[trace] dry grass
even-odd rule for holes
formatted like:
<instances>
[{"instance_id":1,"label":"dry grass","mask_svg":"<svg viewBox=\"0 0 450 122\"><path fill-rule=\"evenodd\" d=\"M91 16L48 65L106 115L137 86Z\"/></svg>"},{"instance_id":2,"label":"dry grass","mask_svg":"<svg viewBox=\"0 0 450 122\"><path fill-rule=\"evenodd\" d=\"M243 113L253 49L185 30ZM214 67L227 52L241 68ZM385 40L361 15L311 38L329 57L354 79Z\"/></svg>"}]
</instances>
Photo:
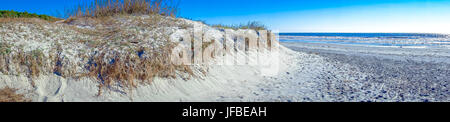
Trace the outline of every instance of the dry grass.
<instances>
[{"instance_id":1,"label":"dry grass","mask_svg":"<svg viewBox=\"0 0 450 122\"><path fill-rule=\"evenodd\" d=\"M11 53L11 45L5 42L0 42L0 72L4 73L2 74L8 74L6 73L10 70L8 70L9 63L7 62L9 58L9 54Z\"/></svg>"},{"instance_id":2,"label":"dry grass","mask_svg":"<svg viewBox=\"0 0 450 122\"><path fill-rule=\"evenodd\" d=\"M42 69L41 69L43 66L44 56L43 52L39 49L38 49L31 51L31 54L26 55L25 58L27 62L26 63L26 64L29 68L29 72L32 77L36 77L40 75L38 74L42 74L40 73Z\"/></svg>"},{"instance_id":3,"label":"dry grass","mask_svg":"<svg viewBox=\"0 0 450 122\"><path fill-rule=\"evenodd\" d=\"M170 61L169 55L176 44L171 43L166 45L159 49L155 50L144 48L139 49L135 52L123 53L116 52L111 55L107 56L107 52L102 52L97 55L90 57L89 61L85 67L90 71L82 76L96 77L99 82L100 80L98 96L102 94L102 87L114 85L118 83L125 88L132 88L136 87L138 83L151 83L155 77L168 78L176 78L177 74L177 70L183 73L187 73L191 76L193 75L193 71L191 70L189 66L183 65L175 65L172 63ZM103 60L108 59L110 60Z\"/></svg>"},{"instance_id":4,"label":"dry grass","mask_svg":"<svg viewBox=\"0 0 450 122\"><path fill-rule=\"evenodd\" d=\"M270 50L272 50L272 45L271 47L272 43L272 37L271 32L270 30L267 34L267 48Z\"/></svg>"},{"instance_id":5,"label":"dry grass","mask_svg":"<svg viewBox=\"0 0 450 122\"><path fill-rule=\"evenodd\" d=\"M210 25L213 27L224 29L231 29L235 30L242 29L252 29L257 31L260 30L267 30L267 27L263 24L259 23L261 22L253 21L251 21L245 24L233 25L226 25L222 24Z\"/></svg>"},{"instance_id":6,"label":"dry grass","mask_svg":"<svg viewBox=\"0 0 450 122\"><path fill-rule=\"evenodd\" d=\"M6 55L10 53L11 53L11 45L5 42L0 42L0 55Z\"/></svg>"},{"instance_id":7,"label":"dry grass","mask_svg":"<svg viewBox=\"0 0 450 122\"><path fill-rule=\"evenodd\" d=\"M18 94L16 93L17 89L14 89L7 87L0 89L0 102L29 102L32 100L25 98L23 94Z\"/></svg>"},{"instance_id":8,"label":"dry grass","mask_svg":"<svg viewBox=\"0 0 450 122\"><path fill-rule=\"evenodd\" d=\"M49 69L53 66L46 64L46 60L48 59L40 49L36 49L28 52L26 52L21 49L17 49L10 52L0 54L0 70L3 74L14 75L20 75L22 74L32 79L38 77L42 74L51 73Z\"/></svg>"},{"instance_id":9,"label":"dry grass","mask_svg":"<svg viewBox=\"0 0 450 122\"><path fill-rule=\"evenodd\" d=\"M202 42L202 49L203 51L208 47L214 43L215 43L215 40L211 40L213 41L206 42Z\"/></svg>"},{"instance_id":10,"label":"dry grass","mask_svg":"<svg viewBox=\"0 0 450 122\"><path fill-rule=\"evenodd\" d=\"M16 54L18 55L11 55L13 62L17 62L19 66L19 67L21 67L19 74L21 72L26 74L32 78L37 77L42 73L42 71L44 68L43 62L45 58L44 55L41 50L37 49L30 52L25 52L21 51Z\"/></svg>"},{"instance_id":11,"label":"dry grass","mask_svg":"<svg viewBox=\"0 0 450 122\"><path fill-rule=\"evenodd\" d=\"M100 17L111 16L121 14L137 14L142 15L146 14L150 15L157 14L167 16L176 16L177 8L176 3L171 0L95 0L90 3L82 3L72 10L68 11L67 13L71 18L84 17L96 17L94 18Z\"/></svg>"}]
</instances>

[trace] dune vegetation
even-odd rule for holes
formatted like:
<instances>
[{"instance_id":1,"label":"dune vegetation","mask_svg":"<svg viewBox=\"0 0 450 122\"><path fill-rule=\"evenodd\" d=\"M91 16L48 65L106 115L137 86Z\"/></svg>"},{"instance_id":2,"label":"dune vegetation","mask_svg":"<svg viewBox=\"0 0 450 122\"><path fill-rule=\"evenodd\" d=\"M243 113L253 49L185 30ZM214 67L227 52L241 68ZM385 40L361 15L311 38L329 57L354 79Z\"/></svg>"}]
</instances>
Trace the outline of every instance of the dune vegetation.
<instances>
[{"instance_id":1,"label":"dune vegetation","mask_svg":"<svg viewBox=\"0 0 450 122\"><path fill-rule=\"evenodd\" d=\"M120 15L158 15L175 17L177 12L177 4L171 0L125 0L121 1L117 0L95 0L90 3L81 3L74 8L67 11L66 14L70 17L66 21L70 21L76 18L83 17L96 18L100 18L113 16Z\"/></svg>"},{"instance_id":2,"label":"dune vegetation","mask_svg":"<svg viewBox=\"0 0 450 122\"><path fill-rule=\"evenodd\" d=\"M212 25L210 26L222 29L232 29L236 30L241 29L245 29L262 30L267 30L267 27L263 24L259 22L255 21L251 21L245 24L231 25L218 24Z\"/></svg>"},{"instance_id":3,"label":"dune vegetation","mask_svg":"<svg viewBox=\"0 0 450 122\"><path fill-rule=\"evenodd\" d=\"M233 26L218 25L211 27L203 23L182 18L177 18L177 3L170 0L96 0L91 3L82 3L66 12L67 19L53 22L45 19L50 17L38 16L34 18L29 15L8 15L9 21L0 21L0 76L5 76L3 80L13 78L18 78L26 82L34 89L41 87L52 80L63 81L93 81L98 87L98 96L102 95L103 90L126 92L134 90L140 84L149 84L159 79L170 80L188 80L192 78L201 78L207 74L208 69L207 65L173 64L170 58L176 47L187 43L194 44L194 38L184 41L178 37L196 33L195 27L202 27L201 46L203 51L211 45L222 45L227 42L232 46L236 41L225 41L225 32L216 28L231 29L230 36L239 33L245 33L257 36L257 31L252 31L266 29L265 25L255 22ZM45 101L50 99L37 99L33 96L33 100ZM247 38L243 44L249 45Z\"/></svg>"},{"instance_id":4,"label":"dune vegetation","mask_svg":"<svg viewBox=\"0 0 450 122\"><path fill-rule=\"evenodd\" d=\"M0 10L0 19L10 19L27 18L36 18L49 21L56 21L61 20L61 19L54 17L46 15L40 15L33 13L23 12L19 12L11 10L7 11L9 10Z\"/></svg>"},{"instance_id":5,"label":"dune vegetation","mask_svg":"<svg viewBox=\"0 0 450 122\"><path fill-rule=\"evenodd\" d=\"M7 87L0 89L0 102L29 102L32 100L25 98L23 94L20 94L16 93L17 89L9 88L10 87Z\"/></svg>"},{"instance_id":6,"label":"dune vegetation","mask_svg":"<svg viewBox=\"0 0 450 122\"><path fill-rule=\"evenodd\" d=\"M176 44L169 41L169 36L174 27L189 26L175 17L176 13L176 6L169 0L96 0L91 3L82 3L68 13L69 18L62 23L52 23L35 20L25 23L22 21L6 21L0 24L0 44L0 74L11 75L25 75L32 80L42 75L54 74L66 78L80 78L84 77L95 78L100 82L99 87L108 86L118 83L128 88L136 87L139 81L143 81L139 83L150 83L155 77L170 78L175 78L177 72L181 72L193 75L190 67L182 65L175 65L170 63L169 55L172 49ZM23 18L36 17L45 20L52 20L53 17L47 16L16 12L4 12L3 16L10 18ZM24 45L18 42L28 40ZM36 45L27 45L35 42ZM74 46L79 48L74 50Z\"/></svg>"}]
</instances>

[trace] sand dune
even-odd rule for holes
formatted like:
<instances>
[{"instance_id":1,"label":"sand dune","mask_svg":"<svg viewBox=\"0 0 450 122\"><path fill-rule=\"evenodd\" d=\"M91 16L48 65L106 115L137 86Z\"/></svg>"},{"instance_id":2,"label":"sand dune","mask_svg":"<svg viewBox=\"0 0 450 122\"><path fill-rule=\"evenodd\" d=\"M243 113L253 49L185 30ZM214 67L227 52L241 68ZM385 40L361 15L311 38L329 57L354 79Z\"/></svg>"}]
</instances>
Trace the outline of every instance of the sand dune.
<instances>
[{"instance_id":1,"label":"sand dune","mask_svg":"<svg viewBox=\"0 0 450 122\"><path fill-rule=\"evenodd\" d=\"M121 101L146 102L159 101L168 102L209 101L216 102L229 101L268 102L334 101L450 101L448 88L450 68L448 51L425 49L418 49L371 47L359 47L328 44L288 43L279 44L273 34L264 41L264 31L219 29L195 21L165 17L139 16L119 16L107 21L112 23L107 24L93 20L75 20L69 23L60 22L50 23L39 21L1 24L0 33L0 41L7 52L0 56L0 88L8 87L17 89L17 93L36 102L62 102L85 101L90 102ZM192 52L181 50L192 45L211 51L191 61L201 60L205 63L175 66L163 63L169 61L170 52L180 56L176 60L186 63L186 55L191 56L198 48L194 48ZM268 40L273 40L274 47L264 47ZM170 47L175 42L178 46ZM201 38L202 42L194 42ZM201 36L194 35L199 32ZM161 21L151 21L156 19Z\"/></svg>"}]
</instances>

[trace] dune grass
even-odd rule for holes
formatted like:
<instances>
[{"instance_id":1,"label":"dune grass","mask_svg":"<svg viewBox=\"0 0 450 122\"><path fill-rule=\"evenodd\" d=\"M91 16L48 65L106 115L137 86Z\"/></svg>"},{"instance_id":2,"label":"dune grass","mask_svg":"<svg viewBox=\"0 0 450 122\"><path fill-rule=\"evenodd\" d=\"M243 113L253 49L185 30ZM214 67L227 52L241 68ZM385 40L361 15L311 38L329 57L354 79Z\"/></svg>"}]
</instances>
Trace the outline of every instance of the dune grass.
<instances>
[{"instance_id":1,"label":"dune grass","mask_svg":"<svg viewBox=\"0 0 450 122\"><path fill-rule=\"evenodd\" d=\"M139 44L147 42L142 39L154 38L155 40L168 41L169 35L148 34L143 34L144 37L139 37L138 33L143 27L147 32L151 31L165 33L160 27L178 26L174 17L165 18L168 16L175 16L175 7L170 7L166 0L145 1L143 0L129 0L112 2L111 0L96 0L95 6L78 6L79 10L86 9L87 11L80 11L73 13L68 20L73 20L74 23L66 24L61 25L62 29L71 30L88 37L88 39L64 41L55 46L45 55L41 49L35 49L26 51L18 45L11 45L6 42L0 42L0 73L10 75L24 75L33 80L41 75L49 75L54 74L61 77L72 78L76 78L87 77L96 79L99 83L99 95L101 95L103 87L119 84L125 88L131 88L135 87L140 83L151 83L155 77L166 78L175 78L179 74L189 74L188 78L193 75L193 71L187 65L175 65L170 62L169 55L176 44L165 42L159 47L151 48ZM67 53L61 53L67 50L71 50L63 46L72 43L77 43L87 45L86 51L77 55L84 61L78 62L64 58ZM100 24L104 25L93 30L81 28L72 25L83 24L86 22L94 22L93 26ZM4 29L18 32L13 24L0 24ZM45 25L49 25L58 26L51 23L30 23L34 26L41 27ZM149 18L143 18L129 15L151 15ZM131 20L126 23L120 21L116 18ZM2 36L6 37L10 35L4 32ZM77 67L82 70L77 70Z\"/></svg>"},{"instance_id":2,"label":"dune grass","mask_svg":"<svg viewBox=\"0 0 450 122\"><path fill-rule=\"evenodd\" d=\"M84 67L88 69L88 73L83 75L91 77L96 77L100 82L98 95L102 95L102 88L106 86L110 86L116 83L120 84L126 88L132 88L136 87L140 83L151 83L155 77L166 78L177 78L177 71L188 74L192 77L194 75L190 67L186 65L176 65L170 62L170 56L172 49L177 45L174 43L169 43L158 49L152 49L144 48L135 50L135 52L121 53L114 53L117 55L111 56L107 56L108 51L103 51L99 54L90 58L88 63ZM111 59L105 61L104 59Z\"/></svg>"},{"instance_id":3,"label":"dune grass","mask_svg":"<svg viewBox=\"0 0 450 122\"><path fill-rule=\"evenodd\" d=\"M90 3L87 2L81 3L73 9L66 12L70 18L83 17L97 17L95 18L102 17L113 16L119 14L134 14L143 15L147 14L148 15L157 14L167 16L176 16L177 8L176 3L171 0L95 0Z\"/></svg>"},{"instance_id":4,"label":"dune grass","mask_svg":"<svg viewBox=\"0 0 450 122\"><path fill-rule=\"evenodd\" d=\"M0 55L5 55L10 53L11 51L11 45L9 45L9 44L4 42L0 42Z\"/></svg>"},{"instance_id":5,"label":"dune grass","mask_svg":"<svg viewBox=\"0 0 450 122\"><path fill-rule=\"evenodd\" d=\"M251 21L245 24L233 25L226 25L222 24L210 25L213 27L224 29L231 29L236 30L241 29L245 29L262 30L267 30L267 27L263 24L259 23L261 22L253 21Z\"/></svg>"},{"instance_id":6,"label":"dune grass","mask_svg":"<svg viewBox=\"0 0 450 122\"><path fill-rule=\"evenodd\" d=\"M9 88L10 87L7 87L0 89L0 102L29 102L32 100L25 98L23 94L18 94L16 93L17 89Z\"/></svg>"}]
</instances>

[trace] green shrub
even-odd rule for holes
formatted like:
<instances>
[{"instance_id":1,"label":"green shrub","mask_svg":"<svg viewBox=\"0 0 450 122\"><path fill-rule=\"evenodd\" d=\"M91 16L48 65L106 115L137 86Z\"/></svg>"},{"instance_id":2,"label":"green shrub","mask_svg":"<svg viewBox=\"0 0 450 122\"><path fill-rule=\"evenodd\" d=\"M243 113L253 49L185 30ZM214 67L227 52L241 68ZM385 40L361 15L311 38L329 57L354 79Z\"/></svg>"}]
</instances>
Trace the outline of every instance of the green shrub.
<instances>
[{"instance_id":1,"label":"green shrub","mask_svg":"<svg viewBox=\"0 0 450 122\"><path fill-rule=\"evenodd\" d=\"M37 18L49 21L56 21L60 19L46 15L38 15L34 13L23 12L19 12L11 10L10 11L6 10L0 10L0 18Z\"/></svg>"}]
</instances>

